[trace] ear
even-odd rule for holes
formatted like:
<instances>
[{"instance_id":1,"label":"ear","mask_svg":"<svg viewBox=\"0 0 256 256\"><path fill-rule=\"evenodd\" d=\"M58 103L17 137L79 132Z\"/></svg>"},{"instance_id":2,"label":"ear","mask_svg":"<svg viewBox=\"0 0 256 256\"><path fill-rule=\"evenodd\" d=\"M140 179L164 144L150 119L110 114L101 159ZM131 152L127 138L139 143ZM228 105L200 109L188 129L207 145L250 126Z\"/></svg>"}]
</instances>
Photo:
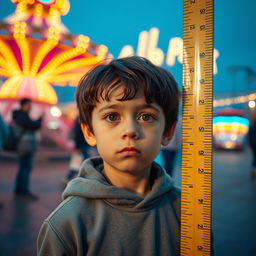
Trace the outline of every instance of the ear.
<instances>
[{"instance_id":1,"label":"ear","mask_svg":"<svg viewBox=\"0 0 256 256\"><path fill-rule=\"evenodd\" d=\"M90 146L96 146L96 138L93 133L92 131L91 133L91 131L86 124L82 123L81 124L81 129L83 133L85 139Z\"/></svg>"},{"instance_id":2,"label":"ear","mask_svg":"<svg viewBox=\"0 0 256 256\"><path fill-rule=\"evenodd\" d=\"M168 145L172 138L176 127L177 122L175 122L170 129L166 131L163 135L162 139L161 144L164 146Z\"/></svg>"}]
</instances>

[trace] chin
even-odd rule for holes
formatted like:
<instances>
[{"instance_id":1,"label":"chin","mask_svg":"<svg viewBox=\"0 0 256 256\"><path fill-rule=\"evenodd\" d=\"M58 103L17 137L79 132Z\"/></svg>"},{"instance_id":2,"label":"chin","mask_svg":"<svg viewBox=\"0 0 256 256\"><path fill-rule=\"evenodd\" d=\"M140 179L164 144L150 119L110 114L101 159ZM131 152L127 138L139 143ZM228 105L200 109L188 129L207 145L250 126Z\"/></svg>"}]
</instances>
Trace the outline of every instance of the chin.
<instances>
[{"instance_id":1,"label":"chin","mask_svg":"<svg viewBox=\"0 0 256 256\"><path fill-rule=\"evenodd\" d=\"M123 172L129 173L131 174L135 174L140 173L146 170L147 170L148 166L149 166L151 165L147 165L143 164L143 165L136 163L138 164L132 163L128 163L130 164L124 164L119 167L121 168L116 168Z\"/></svg>"}]
</instances>

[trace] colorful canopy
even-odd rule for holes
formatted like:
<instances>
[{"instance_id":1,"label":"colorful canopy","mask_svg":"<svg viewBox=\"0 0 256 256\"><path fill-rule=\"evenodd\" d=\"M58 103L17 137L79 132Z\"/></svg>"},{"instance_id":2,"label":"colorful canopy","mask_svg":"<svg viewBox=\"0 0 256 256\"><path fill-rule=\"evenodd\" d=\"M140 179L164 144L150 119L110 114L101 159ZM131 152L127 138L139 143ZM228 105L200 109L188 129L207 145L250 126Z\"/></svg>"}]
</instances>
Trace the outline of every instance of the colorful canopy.
<instances>
[{"instance_id":1,"label":"colorful canopy","mask_svg":"<svg viewBox=\"0 0 256 256\"><path fill-rule=\"evenodd\" d=\"M88 36L80 35L76 36L69 34L68 30L61 22L60 16L66 14L69 10L69 0L12 0L16 5L16 9L15 13L6 18L0 25L0 75L7 78L0 88L0 99L19 99L23 97L28 97L36 101L51 104L57 103L57 96L51 85L57 85L61 86L68 85L75 86L83 74L94 66L105 61L108 56L108 50L106 46L93 43Z\"/></svg>"}]
</instances>

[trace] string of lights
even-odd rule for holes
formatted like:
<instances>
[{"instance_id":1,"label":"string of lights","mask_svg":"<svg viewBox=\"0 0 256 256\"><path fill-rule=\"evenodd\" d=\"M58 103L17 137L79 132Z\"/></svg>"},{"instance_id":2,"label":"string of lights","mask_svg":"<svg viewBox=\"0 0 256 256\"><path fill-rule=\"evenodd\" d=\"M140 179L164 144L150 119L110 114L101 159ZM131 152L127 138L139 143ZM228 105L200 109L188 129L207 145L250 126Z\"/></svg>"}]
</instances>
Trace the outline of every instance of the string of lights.
<instances>
[{"instance_id":1,"label":"string of lights","mask_svg":"<svg viewBox=\"0 0 256 256\"><path fill-rule=\"evenodd\" d=\"M234 97L221 99L215 100L213 102L213 107L217 107L228 106L234 104L239 104L248 102L248 106L251 108L254 108L256 104L255 102L256 98L256 93L252 93L250 94Z\"/></svg>"}]
</instances>

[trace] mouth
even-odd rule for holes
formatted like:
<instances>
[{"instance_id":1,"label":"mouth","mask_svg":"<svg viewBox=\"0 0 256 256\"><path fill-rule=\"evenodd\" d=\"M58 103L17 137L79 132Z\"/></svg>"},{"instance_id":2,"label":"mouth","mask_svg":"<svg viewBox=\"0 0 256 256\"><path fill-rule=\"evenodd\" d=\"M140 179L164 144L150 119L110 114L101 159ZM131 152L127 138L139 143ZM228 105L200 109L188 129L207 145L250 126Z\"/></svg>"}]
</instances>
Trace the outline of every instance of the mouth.
<instances>
[{"instance_id":1,"label":"mouth","mask_svg":"<svg viewBox=\"0 0 256 256\"><path fill-rule=\"evenodd\" d=\"M124 148L117 153L141 153L141 151L134 147L126 147Z\"/></svg>"}]
</instances>

